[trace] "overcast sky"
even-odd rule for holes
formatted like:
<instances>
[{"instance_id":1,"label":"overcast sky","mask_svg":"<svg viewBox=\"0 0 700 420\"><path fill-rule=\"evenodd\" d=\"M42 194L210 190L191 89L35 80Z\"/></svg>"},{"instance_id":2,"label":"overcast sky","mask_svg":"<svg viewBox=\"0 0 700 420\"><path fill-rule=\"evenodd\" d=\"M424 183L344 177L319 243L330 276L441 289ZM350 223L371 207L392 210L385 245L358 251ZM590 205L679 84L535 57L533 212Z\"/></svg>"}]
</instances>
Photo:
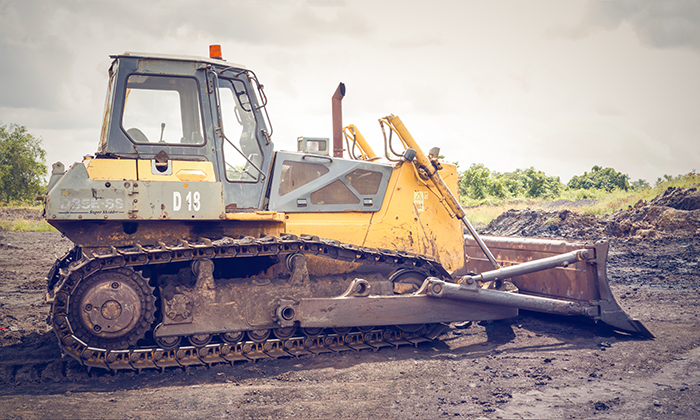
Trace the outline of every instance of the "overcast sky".
<instances>
[{"instance_id":1,"label":"overcast sky","mask_svg":"<svg viewBox=\"0 0 700 420\"><path fill-rule=\"evenodd\" d=\"M700 168L700 2L696 1L403 1L318 0L212 1L0 0L0 122L21 124L43 139L48 165L59 160L68 165L97 150L111 54L133 51L207 56L209 44L221 43L224 59L253 69L265 87L276 149L293 150L297 136L331 137L330 98L340 80L346 84L344 123L355 123L379 152L382 139L377 119L390 114L399 115L425 150L438 145L448 161L459 161L462 170L477 162L502 173L532 166L565 182L595 165L606 166L653 183L662 174L676 175Z\"/></svg>"}]
</instances>

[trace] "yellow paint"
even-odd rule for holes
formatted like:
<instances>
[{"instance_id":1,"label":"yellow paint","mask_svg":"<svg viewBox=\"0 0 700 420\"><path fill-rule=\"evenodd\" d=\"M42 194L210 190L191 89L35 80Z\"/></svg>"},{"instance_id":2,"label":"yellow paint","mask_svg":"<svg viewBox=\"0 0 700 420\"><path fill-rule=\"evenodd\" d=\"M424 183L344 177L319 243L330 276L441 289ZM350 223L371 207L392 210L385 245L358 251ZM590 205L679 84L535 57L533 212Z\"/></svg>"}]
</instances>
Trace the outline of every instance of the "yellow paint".
<instances>
[{"instance_id":1,"label":"yellow paint","mask_svg":"<svg viewBox=\"0 0 700 420\"><path fill-rule=\"evenodd\" d=\"M430 158L424 154L418 144L407 129L398 116L391 115L379 120L382 126L386 125L397 135L406 149L412 148L416 153L413 162L416 168L424 171L424 175L428 177L430 182L440 195L440 200L460 219L466 217L458 198L458 194L451 190L440 175L434 172L434 169L439 163L436 158Z\"/></svg>"},{"instance_id":2,"label":"yellow paint","mask_svg":"<svg viewBox=\"0 0 700 420\"><path fill-rule=\"evenodd\" d=\"M439 199L417 176L411 163L401 161L396 166L390 178L386 196L379 212L301 213L255 212L251 213L226 213L226 220L264 223L266 231L285 232L299 235L308 234L361 246L408 251L436 257L449 271L462 268L465 259L463 245L462 226L458 219L452 218ZM136 167L138 163L138 180L183 182L182 176L200 177L202 172L206 175L200 181L215 182L213 165L209 162L171 161L173 175L151 174L151 160L115 159L88 159L84 163L92 180L136 180ZM448 188L457 196L458 177L455 165L442 163L443 169L439 172ZM344 266L341 271L352 268Z\"/></svg>"},{"instance_id":3,"label":"yellow paint","mask_svg":"<svg viewBox=\"0 0 700 420\"><path fill-rule=\"evenodd\" d=\"M95 180L137 180L136 173L136 160L132 159L87 159L83 161L88 173L89 178Z\"/></svg>"},{"instance_id":4,"label":"yellow paint","mask_svg":"<svg viewBox=\"0 0 700 420\"><path fill-rule=\"evenodd\" d=\"M425 202L428 200L429 194L427 191L414 191L414 197L413 201L415 206L416 206L416 210L419 214L425 211Z\"/></svg>"},{"instance_id":5,"label":"yellow paint","mask_svg":"<svg viewBox=\"0 0 700 420\"><path fill-rule=\"evenodd\" d=\"M455 196L455 197L459 198L459 190L458 186L459 180L459 176L456 165L449 163L440 162L443 169L438 172L449 189Z\"/></svg>"},{"instance_id":6,"label":"yellow paint","mask_svg":"<svg viewBox=\"0 0 700 420\"><path fill-rule=\"evenodd\" d=\"M299 235L316 235L323 238L335 239L342 242L357 245L362 245L365 239L372 214L373 213L363 212L322 213L288 213L286 216L287 219L286 228L287 233Z\"/></svg>"},{"instance_id":7,"label":"yellow paint","mask_svg":"<svg viewBox=\"0 0 700 420\"><path fill-rule=\"evenodd\" d=\"M213 165L211 162L191 161L181 161L175 160L170 162L172 169L172 174L168 175L159 173L153 174L151 160L138 160L138 168L139 180L144 181L172 181L176 182L187 181L212 182L216 182L216 179Z\"/></svg>"},{"instance_id":8,"label":"yellow paint","mask_svg":"<svg viewBox=\"0 0 700 420\"><path fill-rule=\"evenodd\" d=\"M356 126L351 124L343 128L343 134L347 140L348 139L354 142L356 146L360 153L363 160L373 160L378 158L377 154L373 150L369 144Z\"/></svg>"},{"instance_id":9,"label":"yellow paint","mask_svg":"<svg viewBox=\"0 0 700 420\"><path fill-rule=\"evenodd\" d=\"M257 211L249 213L226 213L226 220L249 221L268 221L279 222L281 223L285 221L285 214L283 213L271 211Z\"/></svg>"},{"instance_id":10,"label":"yellow paint","mask_svg":"<svg viewBox=\"0 0 700 420\"><path fill-rule=\"evenodd\" d=\"M86 159L83 163L86 167L90 179L97 180L123 180L162 181L183 182L181 181L198 182L216 182L213 164L211 162L177 161L171 161L172 170L172 174L166 175L158 173L153 175L151 167L151 160L119 159Z\"/></svg>"},{"instance_id":11,"label":"yellow paint","mask_svg":"<svg viewBox=\"0 0 700 420\"><path fill-rule=\"evenodd\" d=\"M461 222L457 218L452 218L437 196L426 187L416 175L411 163L401 162L394 171L390 180L387 195L379 212L374 214L364 246L409 251L432 256L439 260L447 270L455 270L464 266L464 254ZM456 168L452 165L443 165L443 169L439 174L445 177L449 188L456 192ZM415 202L422 203L422 208Z\"/></svg>"},{"instance_id":12,"label":"yellow paint","mask_svg":"<svg viewBox=\"0 0 700 420\"><path fill-rule=\"evenodd\" d=\"M465 259L463 245L462 227L460 221L451 216L439 200L417 177L411 163L398 163L391 176L386 196L379 211L375 213L347 212L341 213L287 213L286 232L299 235L304 234L314 235L360 246L408 251L433 256L441 262L447 270L455 270L462 267ZM440 172L449 188L457 194L457 173L455 165L443 164L443 168ZM422 210L417 207L415 199L421 196Z\"/></svg>"},{"instance_id":13,"label":"yellow paint","mask_svg":"<svg viewBox=\"0 0 700 420\"><path fill-rule=\"evenodd\" d=\"M202 181L207 178L207 174L203 171L199 169L182 169L177 172L176 175L180 181Z\"/></svg>"}]
</instances>

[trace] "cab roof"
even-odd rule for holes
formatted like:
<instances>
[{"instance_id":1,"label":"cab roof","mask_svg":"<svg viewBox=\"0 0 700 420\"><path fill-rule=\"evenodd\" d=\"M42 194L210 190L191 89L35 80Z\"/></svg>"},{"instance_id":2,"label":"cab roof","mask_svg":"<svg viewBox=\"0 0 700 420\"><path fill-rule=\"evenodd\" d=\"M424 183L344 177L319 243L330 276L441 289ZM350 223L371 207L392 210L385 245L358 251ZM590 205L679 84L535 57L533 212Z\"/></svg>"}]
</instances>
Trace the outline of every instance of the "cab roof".
<instances>
[{"instance_id":1,"label":"cab roof","mask_svg":"<svg viewBox=\"0 0 700 420\"><path fill-rule=\"evenodd\" d=\"M110 55L111 59L124 58L151 59L160 60L182 61L199 62L226 67L233 67L245 70L248 69L243 65L228 62L222 59L217 59L206 57L181 55L161 54L134 52L124 52L123 54L115 55Z\"/></svg>"}]
</instances>

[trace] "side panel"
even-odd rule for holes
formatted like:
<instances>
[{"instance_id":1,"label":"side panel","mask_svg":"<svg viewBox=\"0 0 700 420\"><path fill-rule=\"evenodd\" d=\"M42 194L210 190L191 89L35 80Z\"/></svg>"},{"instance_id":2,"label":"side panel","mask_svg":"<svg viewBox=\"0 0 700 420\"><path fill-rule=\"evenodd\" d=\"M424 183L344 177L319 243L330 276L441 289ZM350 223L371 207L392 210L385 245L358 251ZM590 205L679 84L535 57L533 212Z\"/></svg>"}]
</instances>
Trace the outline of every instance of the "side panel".
<instances>
[{"instance_id":1,"label":"side panel","mask_svg":"<svg viewBox=\"0 0 700 420\"><path fill-rule=\"evenodd\" d=\"M461 272L464 265L464 257L462 227L458 219L451 216L435 194L417 178L412 163L400 163L395 170L390 183L390 191L381 210L373 215L365 246L398 249L434 256L449 271ZM450 188L456 188L456 169L451 164L440 173Z\"/></svg>"},{"instance_id":2,"label":"side panel","mask_svg":"<svg viewBox=\"0 0 700 420\"><path fill-rule=\"evenodd\" d=\"M176 182L142 181L131 191L131 218L140 219L178 219L182 220L201 219L211 220L225 218L223 206L223 192L221 183L200 182Z\"/></svg>"},{"instance_id":3,"label":"side panel","mask_svg":"<svg viewBox=\"0 0 700 420\"><path fill-rule=\"evenodd\" d=\"M207 180L206 169L189 168L189 162L183 162L182 168L173 175L162 175L164 181L150 181L134 180L136 174L130 171L136 166L133 160L103 160L89 160L84 163L77 163L59 180L48 194L46 202L46 216L49 222L56 220L141 220L146 219L215 220L225 218L222 184L217 182L195 181L182 181L177 178L177 173L190 177L200 175ZM149 178L157 178L150 174L150 161L144 161L149 171L140 171ZM92 167L96 179L91 179L86 164ZM108 170L114 170L113 176L109 177Z\"/></svg>"},{"instance_id":4,"label":"side panel","mask_svg":"<svg viewBox=\"0 0 700 420\"><path fill-rule=\"evenodd\" d=\"M372 215L371 213L351 213L286 213L286 232L297 235L315 235L324 238L335 239L345 243L365 246L365 241L370 222ZM383 248L389 248L389 246L383 246Z\"/></svg>"},{"instance_id":5,"label":"side panel","mask_svg":"<svg viewBox=\"0 0 700 420\"><path fill-rule=\"evenodd\" d=\"M364 245L372 214L380 209L384 204L393 169L390 165L363 162L316 155L285 152L277 152L275 162L273 180L270 191L270 210L286 212L287 232L299 235L315 235L357 245Z\"/></svg>"},{"instance_id":6,"label":"side panel","mask_svg":"<svg viewBox=\"0 0 700 420\"><path fill-rule=\"evenodd\" d=\"M287 212L287 232L297 234L311 234L367 247L381 248L411 252L432 256L442 263L447 270L459 273L464 270L464 254L462 228L459 220L450 216L435 194L419 181L410 163L399 163L393 170L381 208L375 213L325 213L319 212L309 213ZM451 165L447 165L443 175L451 188L456 188L456 169Z\"/></svg>"}]
</instances>

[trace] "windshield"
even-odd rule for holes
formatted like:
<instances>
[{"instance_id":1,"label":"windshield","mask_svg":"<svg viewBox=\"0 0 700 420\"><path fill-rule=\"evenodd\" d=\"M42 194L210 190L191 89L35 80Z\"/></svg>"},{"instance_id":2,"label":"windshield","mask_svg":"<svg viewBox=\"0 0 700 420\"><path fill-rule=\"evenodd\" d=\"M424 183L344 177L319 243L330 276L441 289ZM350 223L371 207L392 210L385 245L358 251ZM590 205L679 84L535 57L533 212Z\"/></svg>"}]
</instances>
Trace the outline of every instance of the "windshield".
<instances>
[{"instance_id":1,"label":"windshield","mask_svg":"<svg viewBox=\"0 0 700 420\"><path fill-rule=\"evenodd\" d=\"M198 87L196 79L185 77L142 75L135 74L128 77L124 109L122 120L122 126L131 140L136 143L204 144L203 128L201 116Z\"/></svg>"},{"instance_id":2,"label":"windshield","mask_svg":"<svg viewBox=\"0 0 700 420\"><path fill-rule=\"evenodd\" d=\"M226 178L231 181L257 181L260 174L256 167L260 168L262 161L262 153L256 137L256 123L249 97L243 82L233 79L219 78L219 94L222 120L222 126L225 137L223 150L226 167Z\"/></svg>"}]
</instances>

